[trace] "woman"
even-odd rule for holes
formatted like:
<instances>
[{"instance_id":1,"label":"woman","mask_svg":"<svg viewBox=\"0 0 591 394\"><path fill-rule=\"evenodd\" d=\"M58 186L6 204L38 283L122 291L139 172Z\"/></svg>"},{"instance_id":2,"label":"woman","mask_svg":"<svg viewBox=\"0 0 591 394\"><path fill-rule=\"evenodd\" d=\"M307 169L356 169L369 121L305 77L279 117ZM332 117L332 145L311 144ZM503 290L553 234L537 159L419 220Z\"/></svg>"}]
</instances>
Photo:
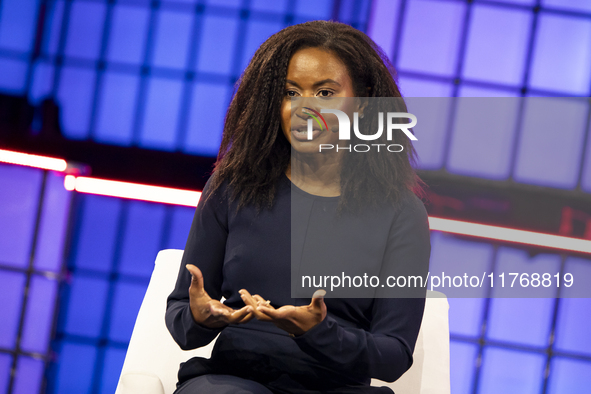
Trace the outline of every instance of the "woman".
<instances>
[{"instance_id":1,"label":"woman","mask_svg":"<svg viewBox=\"0 0 591 394\"><path fill-rule=\"evenodd\" d=\"M400 144L404 149L398 153L363 155L333 150L318 153L319 144L342 144L331 127L315 127L311 141L303 134L311 109L302 110L301 99L313 103L317 98L400 97L389 62L371 39L347 25L321 20L284 28L260 46L243 75L227 113L220 152L213 175L206 184L193 221L175 289L168 298L166 323L174 339L184 350L208 345L219 333L211 359L194 358L181 365L177 393L391 393L390 388L369 386L371 377L393 382L412 365L412 356L423 313L424 299L392 298L324 299L318 291L312 300L290 297L291 261L306 263L310 234L338 218L340 225L320 235L324 242L333 242L339 235L356 238L336 248L335 254L344 260L359 252L364 265L381 267L384 273L427 272L430 247L427 216L421 201L412 193L421 185L411 165L415 153L406 136L396 134L393 141L375 141ZM371 107L358 100L354 102L360 117ZM302 237L293 234L305 227ZM294 258L294 249L302 252Z\"/></svg>"}]
</instances>

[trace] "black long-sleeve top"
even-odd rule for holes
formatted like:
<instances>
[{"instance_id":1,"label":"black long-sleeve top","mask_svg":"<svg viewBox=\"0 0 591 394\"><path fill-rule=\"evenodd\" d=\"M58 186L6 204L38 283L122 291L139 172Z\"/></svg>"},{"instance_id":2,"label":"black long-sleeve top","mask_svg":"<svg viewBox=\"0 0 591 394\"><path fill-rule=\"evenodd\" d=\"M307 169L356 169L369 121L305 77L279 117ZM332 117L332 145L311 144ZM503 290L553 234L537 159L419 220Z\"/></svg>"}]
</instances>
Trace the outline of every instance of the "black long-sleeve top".
<instances>
[{"instance_id":1,"label":"black long-sleeve top","mask_svg":"<svg viewBox=\"0 0 591 394\"><path fill-rule=\"evenodd\" d=\"M166 316L167 327L181 348L187 350L207 345L219 334L210 360L195 358L181 365L179 382L207 373L230 374L258 381L277 392L311 392L347 386L359 387L358 392L374 392L368 386L371 378L394 382L412 365L412 356L424 309L424 298L325 298L328 313L323 321L302 335L291 337L271 323L252 320L245 324L228 326L222 329L210 329L196 323L191 315L188 290L192 280L185 264L195 264L203 273L205 291L213 298L225 297L225 304L236 309L244 306L238 291L244 288L269 300L274 307L310 304L310 298L291 298L292 259L308 259L318 237L313 234L328 223L334 223L338 197L323 197L311 195L297 188L285 176L280 180L273 208L258 210L252 205L237 210L237 201L229 201L226 182L208 198L209 182L205 186L192 223L175 288L168 298ZM427 214L421 201L409 191L396 207L386 207L375 214L360 215L338 222L340 240L338 249L332 253L336 258L355 262L345 264L346 274L379 273L383 279L387 274L410 273L425 276L428 269L430 246ZM292 230L292 222L307 225L308 231ZM328 243L332 242L330 233L324 235ZM343 234L351 234L350 239L342 240Z\"/></svg>"}]
</instances>

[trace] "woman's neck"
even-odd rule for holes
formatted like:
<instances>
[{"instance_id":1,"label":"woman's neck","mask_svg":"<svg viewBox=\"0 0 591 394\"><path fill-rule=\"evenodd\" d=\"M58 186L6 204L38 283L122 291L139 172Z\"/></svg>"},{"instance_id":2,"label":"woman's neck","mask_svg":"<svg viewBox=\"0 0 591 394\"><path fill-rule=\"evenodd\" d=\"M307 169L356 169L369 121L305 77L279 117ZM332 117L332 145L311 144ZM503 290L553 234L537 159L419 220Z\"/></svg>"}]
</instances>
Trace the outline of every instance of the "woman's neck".
<instances>
[{"instance_id":1,"label":"woman's neck","mask_svg":"<svg viewBox=\"0 0 591 394\"><path fill-rule=\"evenodd\" d=\"M318 157L318 155L300 157L297 153L292 155L291 161L286 172L287 176L295 186L311 194L326 197L334 197L341 195L340 186L340 158L335 155L331 155L331 157Z\"/></svg>"}]
</instances>

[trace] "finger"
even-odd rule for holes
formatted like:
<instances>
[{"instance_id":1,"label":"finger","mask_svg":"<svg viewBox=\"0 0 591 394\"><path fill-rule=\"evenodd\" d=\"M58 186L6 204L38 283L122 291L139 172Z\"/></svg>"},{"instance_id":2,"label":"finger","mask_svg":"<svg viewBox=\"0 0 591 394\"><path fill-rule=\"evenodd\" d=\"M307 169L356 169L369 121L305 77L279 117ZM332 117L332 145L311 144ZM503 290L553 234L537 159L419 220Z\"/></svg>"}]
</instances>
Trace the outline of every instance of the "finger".
<instances>
[{"instance_id":1,"label":"finger","mask_svg":"<svg viewBox=\"0 0 591 394\"><path fill-rule=\"evenodd\" d=\"M254 318L254 314L252 313L250 313L245 316L245 317L240 320L233 323L234 324L243 324L248 322Z\"/></svg>"},{"instance_id":2,"label":"finger","mask_svg":"<svg viewBox=\"0 0 591 394\"><path fill-rule=\"evenodd\" d=\"M240 320L235 323L237 324L241 324L245 323L249 321L256 316L255 315L255 314L252 308L252 307L249 306L248 308L251 308L248 314Z\"/></svg>"},{"instance_id":3,"label":"finger","mask_svg":"<svg viewBox=\"0 0 591 394\"><path fill-rule=\"evenodd\" d=\"M257 302L257 306L261 305L266 306L271 306L271 302L270 300L266 300L262 297L258 295L254 295L256 296L253 296Z\"/></svg>"},{"instance_id":4,"label":"finger","mask_svg":"<svg viewBox=\"0 0 591 394\"><path fill-rule=\"evenodd\" d=\"M257 307L257 311L268 317L272 319L276 319L283 318L284 314L284 312L276 309L270 306L264 305L260 305Z\"/></svg>"},{"instance_id":5,"label":"finger","mask_svg":"<svg viewBox=\"0 0 591 394\"><path fill-rule=\"evenodd\" d=\"M192 278L191 283L191 287L195 287L193 288L200 291L204 291L203 278L203 276L199 268L191 264L186 264L186 268L191 274Z\"/></svg>"},{"instance_id":6,"label":"finger","mask_svg":"<svg viewBox=\"0 0 591 394\"><path fill-rule=\"evenodd\" d=\"M324 296L326 295L326 291L321 289L322 290L318 290L313 294L310 306L315 309L321 310L326 307L325 306L324 301Z\"/></svg>"},{"instance_id":7,"label":"finger","mask_svg":"<svg viewBox=\"0 0 591 394\"><path fill-rule=\"evenodd\" d=\"M239 291L243 300L246 305L250 305L253 309L253 313L258 320L265 321L272 321L269 317L263 314L256 308L260 305L260 301L254 298L258 296L258 299L264 300L263 298L257 295L251 296L247 290L243 289ZM268 305L270 304L265 304Z\"/></svg>"},{"instance_id":8,"label":"finger","mask_svg":"<svg viewBox=\"0 0 591 394\"><path fill-rule=\"evenodd\" d=\"M257 301L257 305L259 303L266 304L270 304L270 301L265 300L264 298L257 294L252 297Z\"/></svg>"},{"instance_id":9,"label":"finger","mask_svg":"<svg viewBox=\"0 0 591 394\"><path fill-rule=\"evenodd\" d=\"M253 308L257 306L257 302L255 300L251 295L246 289L241 289L239 292L244 303L253 307Z\"/></svg>"},{"instance_id":10,"label":"finger","mask_svg":"<svg viewBox=\"0 0 591 394\"><path fill-rule=\"evenodd\" d=\"M253 310L252 306L247 306L235 311L229 316L228 321L231 323L236 323L240 321L246 317L250 312L251 314Z\"/></svg>"}]
</instances>

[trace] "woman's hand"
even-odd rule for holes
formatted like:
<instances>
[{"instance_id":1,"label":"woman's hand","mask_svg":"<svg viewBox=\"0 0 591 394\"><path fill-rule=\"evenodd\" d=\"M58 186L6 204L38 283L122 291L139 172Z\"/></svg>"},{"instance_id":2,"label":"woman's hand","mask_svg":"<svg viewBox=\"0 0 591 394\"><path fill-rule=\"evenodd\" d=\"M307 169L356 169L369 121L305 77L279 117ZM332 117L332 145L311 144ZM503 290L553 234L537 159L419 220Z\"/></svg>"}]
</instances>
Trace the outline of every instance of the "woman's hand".
<instances>
[{"instance_id":1,"label":"woman's hand","mask_svg":"<svg viewBox=\"0 0 591 394\"><path fill-rule=\"evenodd\" d=\"M246 305L254 308L253 312L258 320L274 322L273 323L279 328L293 335L301 335L323 321L327 313L327 309L324 300L325 290L317 290L314 294L310 304L306 306L300 306L286 305L276 309L267 301L258 295L251 296L244 288L240 293Z\"/></svg>"},{"instance_id":2,"label":"woman's hand","mask_svg":"<svg viewBox=\"0 0 591 394\"><path fill-rule=\"evenodd\" d=\"M199 324L209 328L218 328L223 327L231 323L244 323L250 320L254 315L253 313L254 307L247 305L239 310L235 310L217 300L211 298L204 289L203 278L201 271L194 265L189 264L185 266L192 276L191 284L189 289L190 307L194 320Z\"/></svg>"}]
</instances>

